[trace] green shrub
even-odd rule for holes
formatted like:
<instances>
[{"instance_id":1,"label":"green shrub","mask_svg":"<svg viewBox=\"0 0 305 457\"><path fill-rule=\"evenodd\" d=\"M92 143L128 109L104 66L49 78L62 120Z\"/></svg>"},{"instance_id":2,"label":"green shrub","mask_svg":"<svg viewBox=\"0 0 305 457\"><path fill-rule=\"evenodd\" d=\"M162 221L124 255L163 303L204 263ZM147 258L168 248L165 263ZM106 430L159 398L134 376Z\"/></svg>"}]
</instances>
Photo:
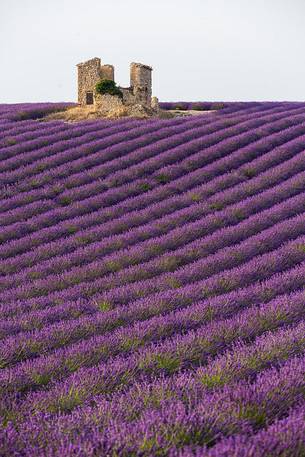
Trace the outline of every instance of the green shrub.
<instances>
[{"instance_id":1,"label":"green shrub","mask_svg":"<svg viewBox=\"0 0 305 457\"><path fill-rule=\"evenodd\" d=\"M190 196L191 200L195 202L199 202L201 199L201 195L199 194L194 193L190 194Z\"/></svg>"},{"instance_id":2,"label":"green shrub","mask_svg":"<svg viewBox=\"0 0 305 457\"><path fill-rule=\"evenodd\" d=\"M58 195L65 189L59 184L55 184L52 188L51 190L54 196Z\"/></svg>"},{"instance_id":3,"label":"green shrub","mask_svg":"<svg viewBox=\"0 0 305 457\"><path fill-rule=\"evenodd\" d=\"M223 209L224 205L222 202L214 202L209 204L209 208L212 210L214 210L218 211Z\"/></svg>"},{"instance_id":4,"label":"green shrub","mask_svg":"<svg viewBox=\"0 0 305 457\"><path fill-rule=\"evenodd\" d=\"M119 261L119 260L115 261L109 261L105 262L105 265L108 271L109 270L111 272L115 272L121 269L121 265Z\"/></svg>"},{"instance_id":5,"label":"green shrub","mask_svg":"<svg viewBox=\"0 0 305 457\"><path fill-rule=\"evenodd\" d=\"M92 237L91 239L90 235L82 235L84 236L80 236L75 238L75 243L76 241L77 245L85 245L90 243L91 241L92 243Z\"/></svg>"},{"instance_id":6,"label":"green shrub","mask_svg":"<svg viewBox=\"0 0 305 457\"><path fill-rule=\"evenodd\" d=\"M141 191L146 192L150 190L151 189L151 185L148 183L144 183L140 184L140 190L143 190Z\"/></svg>"},{"instance_id":7,"label":"green shrub","mask_svg":"<svg viewBox=\"0 0 305 457\"><path fill-rule=\"evenodd\" d=\"M47 168L47 164L41 163L39 164L37 164L35 171L37 172L41 172L45 170Z\"/></svg>"},{"instance_id":8,"label":"green shrub","mask_svg":"<svg viewBox=\"0 0 305 457\"><path fill-rule=\"evenodd\" d=\"M244 168L243 171L244 175L248 178L252 178L253 177L256 175L256 170L252 168L248 167L249 168Z\"/></svg>"},{"instance_id":9,"label":"green shrub","mask_svg":"<svg viewBox=\"0 0 305 457\"><path fill-rule=\"evenodd\" d=\"M66 232L70 234L72 234L76 233L78 229L77 226L73 225L68 225L66 228Z\"/></svg>"},{"instance_id":10,"label":"green shrub","mask_svg":"<svg viewBox=\"0 0 305 457\"><path fill-rule=\"evenodd\" d=\"M99 310L99 311L104 312L111 310L111 304L107 301L96 302L98 301L95 302Z\"/></svg>"},{"instance_id":11,"label":"green shrub","mask_svg":"<svg viewBox=\"0 0 305 457\"><path fill-rule=\"evenodd\" d=\"M166 279L166 282L169 286L170 287L174 289L179 288L183 285L181 283L177 279L173 277L170 277Z\"/></svg>"},{"instance_id":12,"label":"green shrub","mask_svg":"<svg viewBox=\"0 0 305 457\"><path fill-rule=\"evenodd\" d=\"M232 214L237 220L241 220L245 218L245 215L243 211L241 210L243 209L236 208L232 210Z\"/></svg>"},{"instance_id":13,"label":"green shrub","mask_svg":"<svg viewBox=\"0 0 305 457\"><path fill-rule=\"evenodd\" d=\"M38 187L40 185L40 181L36 179L34 179L30 181L30 186L33 187Z\"/></svg>"},{"instance_id":14,"label":"green shrub","mask_svg":"<svg viewBox=\"0 0 305 457\"><path fill-rule=\"evenodd\" d=\"M157 175L155 178L157 182L161 184L165 184L169 182L170 181L170 177L165 174L162 173L162 174Z\"/></svg>"},{"instance_id":15,"label":"green shrub","mask_svg":"<svg viewBox=\"0 0 305 457\"><path fill-rule=\"evenodd\" d=\"M63 195L58 198L58 204L62 206L67 206L72 203L71 197Z\"/></svg>"},{"instance_id":16,"label":"green shrub","mask_svg":"<svg viewBox=\"0 0 305 457\"><path fill-rule=\"evenodd\" d=\"M96 93L101 94L108 94L116 96L123 98L123 94L121 90L117 87L115 82L111 80L107 79L101 79L96 85L95 87Z\"/></svg>"},{"instance_id":17,"label":"green shrub","mask_svg":"<svg viewBox=\"0 0 305 457\"><path fill-rule=\"evenodd\" d=\"M219 373L211 374L205 373L207 374L203 374L200 378L201 383L206 387L210 389L213 388L223 386L225 383L225 379L222 375L220 371Z\"/></svg>"},{"instance_id":18,"label":"green shrub","mask_svg":"<svg viewBox=\"0 0 305 457\"><path fill-rule=\"evenodd\" d=\"M41 272L37 271L32 271L28 273L28 278L33 280L38 279L42 278L41 277Z\"/></svg>"},{"instance_id":19,"label":"green shrub","mask_svg":"<svg viewBox=\"0 0 305 457\"><path fill-rule=\"evenodd\" d=\"M164 370L166 373L171 374L179 370L180 366L180 358L172 354L166 353L162 353L157 355L155 359L157 363L157 368L160 370Z\"/></svg>"},{"instance_id":20,"label":"green shrub","mask_svg":"<svg viewBox=\"0 0 305 457\"><path fill-rule=\"evenodd\" d=\"M244 405L240 404L240 406L237 412L237 416L250 422L252 426L261 428L265 426L266 425L267 417L262 405L248 404Z\"/></svg>"}]
</instances>

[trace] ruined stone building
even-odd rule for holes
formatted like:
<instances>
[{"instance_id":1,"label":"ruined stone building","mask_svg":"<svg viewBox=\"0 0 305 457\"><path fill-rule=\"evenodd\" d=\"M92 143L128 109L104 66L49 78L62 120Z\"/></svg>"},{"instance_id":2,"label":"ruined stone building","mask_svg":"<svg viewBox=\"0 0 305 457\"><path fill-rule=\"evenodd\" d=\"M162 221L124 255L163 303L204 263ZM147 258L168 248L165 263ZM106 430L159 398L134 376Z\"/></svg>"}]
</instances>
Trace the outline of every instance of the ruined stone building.
<instances>
[{"instance_id":1,"label":"ruined stone building","mask_svg":"<svg viewBox=\"0 0 305 457\"><path fill-rule=\"evenodd\" d=\"M101 58L94 58L83 63L77 64L78 74L78 102L80 106L94 105L105 110L116 107L137 105L149 109L157 109L157 101L156 97L152 97L152 67L139 63L130 63L130 86L126 88L118 86L123 95L122 99L116 96L104 95L97 94L95 90L96 84L102 79L114 80L114 67L111 65L101 65Z\"/></svg>"}]
</instances>

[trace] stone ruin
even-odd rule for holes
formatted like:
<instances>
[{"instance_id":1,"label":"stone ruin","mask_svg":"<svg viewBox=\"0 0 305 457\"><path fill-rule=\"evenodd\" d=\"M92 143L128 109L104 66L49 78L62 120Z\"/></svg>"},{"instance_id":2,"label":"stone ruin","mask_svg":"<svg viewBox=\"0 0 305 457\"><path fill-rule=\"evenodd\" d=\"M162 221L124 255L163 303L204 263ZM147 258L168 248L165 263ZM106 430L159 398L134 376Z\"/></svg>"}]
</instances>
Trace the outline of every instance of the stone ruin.
<instances>
[{"instance_id":1,"label":"stone ruin","mask_svg":"<svg viewBox=\"0 0 305 457\"><path fill-rule=\"evenodd\" d=\"M102 79L106 79L114 81L114 67L111 65L101 65L101 58L94 58L83 63L77 64L78 74L78 104L82 107L92 107L102 115L108 116L112 113L115 115L132 115L140 117L146 117L158 113L158 99L152 96L152 69L150 66L134 62L130 64L130 86L125 88L118 86L123 96L121 97L108 94L98 94L95 89L96 84Z\"/></svg>"}]
</instances>

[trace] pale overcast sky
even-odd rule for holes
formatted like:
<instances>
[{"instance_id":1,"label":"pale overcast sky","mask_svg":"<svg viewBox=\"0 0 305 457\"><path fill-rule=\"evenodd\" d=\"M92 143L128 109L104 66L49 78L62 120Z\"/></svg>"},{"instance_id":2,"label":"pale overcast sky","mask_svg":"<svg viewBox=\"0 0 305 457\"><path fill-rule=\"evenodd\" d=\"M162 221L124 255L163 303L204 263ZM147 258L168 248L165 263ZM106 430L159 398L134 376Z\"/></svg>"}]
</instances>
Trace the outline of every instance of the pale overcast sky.
<instances>
[{"instance_id":1,"label":"pale overcast sky","mask_svg":"<svg viewBox=\"0 0 305 457\"><path fill-rule=\"evenodd\" d=\"M0 103L47 101L76 101L76 64L94 57L101 57L103 63L109 63L115 65L115 80L122 86L129 86L129 64L133 61L145 63L153 66L153 93L162 101L207 101L290 100L305 101L305 0L81 0L0 0Z\"/></svg>"}]
</instances>

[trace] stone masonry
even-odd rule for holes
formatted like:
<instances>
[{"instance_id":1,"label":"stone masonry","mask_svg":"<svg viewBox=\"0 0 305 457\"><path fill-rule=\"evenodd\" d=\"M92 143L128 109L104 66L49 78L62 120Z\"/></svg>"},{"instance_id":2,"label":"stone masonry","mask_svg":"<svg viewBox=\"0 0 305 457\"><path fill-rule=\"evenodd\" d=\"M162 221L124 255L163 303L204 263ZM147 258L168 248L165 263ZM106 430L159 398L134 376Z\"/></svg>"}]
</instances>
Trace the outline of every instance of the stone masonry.
<instances>
[{"instance_id":1,"label":"stone masonry","mask_svg":"<svg viewBox=\"0 0 305 457\"><path fill-rule=\"evenodd\" d=\"M114 67L111 65L101 65L101 60L98 58L94 58L83 63L77 64L78 72L78 103L83 106L94 103L94 90L95 86L100 79L107 79L114 80Z\"/></svg>"},{"instance_id":2,"label":"stone masonry","mask_svg":"<svg viewBox=\"0 0 305 457\"><path fill-rule=\"evenodd\" d=\"M130 68L130 87L135 97L137 102L142 103L147 105L151 105L152 87L152 67L138 63L131 63Z\"/></svg>"},{"instance_id":3,"label":"stone masonry","mask_svg":"<svg viewBox=\"0 0 305 457\"><path fill-rule=\"evenodd\" d=\"M77 64L78 72L78 102L80 106L95 105L93 106L105 113L111 109L121 106L132 108L135 106L143 109L156 111L158 108L158 101L156 97L152 97L152 69L150 66L134 62L130 64L130 86L126 88L119 87L123 95L122 99L116 96L102 96L96 94L95 87L98 82L102 79L109 79L114 81L114 67L111 65L101 65L101 58L94 58L83 63Z\"/></svg>"}]
</instances>

